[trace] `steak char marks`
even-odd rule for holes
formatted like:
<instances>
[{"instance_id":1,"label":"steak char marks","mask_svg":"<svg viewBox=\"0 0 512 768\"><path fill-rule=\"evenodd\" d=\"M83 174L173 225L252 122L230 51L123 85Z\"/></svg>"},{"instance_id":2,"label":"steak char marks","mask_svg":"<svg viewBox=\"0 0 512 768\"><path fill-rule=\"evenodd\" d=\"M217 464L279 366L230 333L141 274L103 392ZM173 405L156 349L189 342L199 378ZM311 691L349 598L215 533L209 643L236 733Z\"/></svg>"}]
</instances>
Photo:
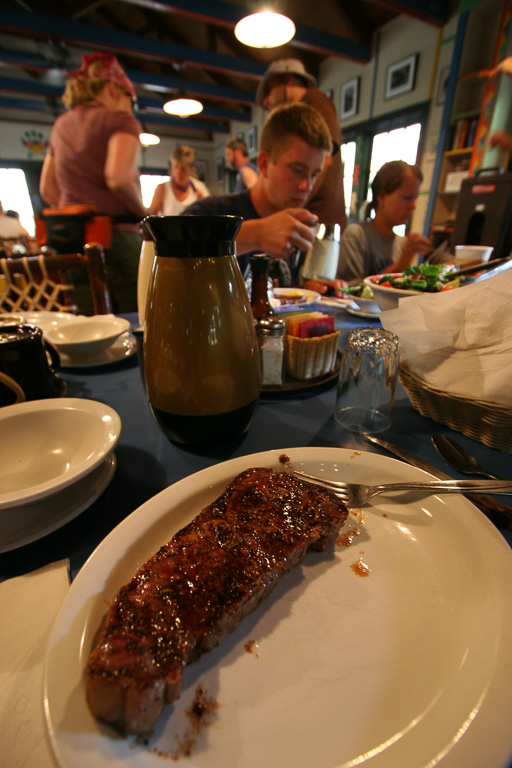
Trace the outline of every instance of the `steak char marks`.
<instances>
[{"instance_id":1,"label":"steak char marks","mask_svg":"<svg viewBox=\"0 0 512 768\"><path fill-rule=\"evenodd\" d=\"M90 656L87 674L87 700L93 715L115 725L128 733L145 733L154 725L164 705L179 698L184 667L215 646L270 593L282 575L298 563L310 549L322 551L335 538L347 515L345 506L328 490L303 482L292 474L254 467L238 475L217 500L208 506L143 565L128 584L122 587L112 603L98 644Z\"/></svg>"}]
</instances>

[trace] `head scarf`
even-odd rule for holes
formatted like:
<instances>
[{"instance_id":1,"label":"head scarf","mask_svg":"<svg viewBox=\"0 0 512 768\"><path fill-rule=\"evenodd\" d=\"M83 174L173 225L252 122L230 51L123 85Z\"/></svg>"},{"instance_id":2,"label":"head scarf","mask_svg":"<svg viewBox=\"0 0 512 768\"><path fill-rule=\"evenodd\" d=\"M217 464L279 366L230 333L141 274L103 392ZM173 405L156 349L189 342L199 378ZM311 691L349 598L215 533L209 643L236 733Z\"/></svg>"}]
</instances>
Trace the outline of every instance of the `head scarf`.
<instances>
[{"instance_id":1,"label":"head scarf","mask_svg":"<svg viewBox=\"0 0 512 768\"><path fill-rule=\"evenodd\" d=\"M131 97L133 101L137 100L135 89L133 84L124 71L118 61L115 55L108 53L98 52L82 56L82 63L80 69L69 73L69 77L91 77L113 81ZM99 62L94 67L95 62Z\"/></svg>"}]
</instances>

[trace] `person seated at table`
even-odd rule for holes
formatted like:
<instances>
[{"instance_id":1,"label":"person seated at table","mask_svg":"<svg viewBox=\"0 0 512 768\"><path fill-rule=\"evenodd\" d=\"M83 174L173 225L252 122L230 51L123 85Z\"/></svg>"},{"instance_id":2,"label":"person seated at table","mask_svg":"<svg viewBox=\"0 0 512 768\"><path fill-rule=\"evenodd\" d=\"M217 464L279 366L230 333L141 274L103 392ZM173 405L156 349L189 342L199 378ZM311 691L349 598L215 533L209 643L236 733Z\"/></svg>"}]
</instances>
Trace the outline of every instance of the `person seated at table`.
<instances>
[{"instance_id":1,"label":"person seated at table","mask_svg":"<svg viewBox=\"0 0 512 768\"><path fill-rule=\"evenodd\" d=\"M418 233L412 232L403 237L394 234L394 227L407 223L414 209L423 177L420 169L403 161L392 161L384 164L377 173L372 184L372 200L367 204L364 221L349 225L341 234L337 274L337 278L348 283L358 283L369 275L404 271L418 254L431 253L433 246L429 239ZM304 283L305 287L326 293L329 287L325 281L310 280ZM375 212L374 218L370 218L371 211Z\"/></svg>"},{"instance_id":2,"label":"person seated at table","mask_svg":"<svg viewBox=\"0 0 512 768\"><path fill-rule=\"evenodd\" d=\"M399 160L385 163L378 171L372 183L372 201L367 204L364 221L350 225L342 234L340 241L340 248L337 277L349 281L359 281L368 275L403 271L414 259L418 254L431 252L433 248L431 241L419 233L411 232L402 237L394 233L394 227L406 224L415 208L423 176L419 167ZM371 211L375 212L374 218L370 218Z\"/></svg>"},{"instance_id":3,"label":"person seated at table","mask_svg":"<svg viewBox=\"0 0 512 768\"><path fill-rule=\"evenodd\" d=\"M302 103L294 103L279 107L272 111L265 122L261 134L258 158L259 178L251 189L199 200L183 212L188 215L238 215L244 219L236 239L236 245L239 263L242 273L247 269L251 253L265 252L273 258L286 260L296 249L308 250L314 239L312 227L319 218L304 207L309 194L331 149L331 138L324 120L314 108Z\"/></svg>"},{"instance_id":4,"label":"person seated at table","mask_svg":"<svg viewBox=\"0 0 512 768\"><path fill-rule=\"evenodd\" d=\"M211 194L204 183L194 177L192 172L196 158L195 149L183 144L176 146L169 158L169 165L170 179L156 187L150 207L152 215L180 215L184 209L196 201Z\"/></svg>"}]
</instances>

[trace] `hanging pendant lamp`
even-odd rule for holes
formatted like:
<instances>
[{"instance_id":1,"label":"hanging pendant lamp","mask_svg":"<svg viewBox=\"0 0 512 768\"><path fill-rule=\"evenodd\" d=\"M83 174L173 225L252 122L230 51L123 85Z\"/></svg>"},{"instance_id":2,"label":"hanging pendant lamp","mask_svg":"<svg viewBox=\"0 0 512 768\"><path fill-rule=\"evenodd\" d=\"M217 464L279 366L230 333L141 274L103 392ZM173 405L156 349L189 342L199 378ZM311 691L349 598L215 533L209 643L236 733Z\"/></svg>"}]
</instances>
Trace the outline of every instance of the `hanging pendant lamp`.
<instances>
[{"instance_id":1,"label":"hanging pendant lamp","mask_svg":"<svg viewBox=\"0 0 512 768\"><path fill-rule=\"evenodd\" d=\"M255 13L241 19L237 24L234 31L235 35L239 41L246 45L257 48L273 48L284 44L290 41L295 34L295 26L292 20L282 14L277 13L270 11L262 11L264 12Z\"/></svg>"},{"instance_id":2,"label":"hanging pendant lamp","mask_svg":"<svg viewBox=\"0 0 512 768\"><path fill-rule=\"evenodd\" d=\"M145 147L156 145L160 143L160 137L153 133L147 131L147 128L144 122L142 122L142 126L143 130L139 135L139 140L142 146Z\"/></svg>"},{"instance_id":3,"label":"hanging pendant lamp","mask_svg":"<svg viewBox=\"0 0 512 768\"><path fill-rule=\"evenodd\" d=\"M188 97L182 84L180 84L177 91L176 97L165 103L163 108L166 113L182 117L188 117L200 113L203 109L203 105L200 101Z\"/></svg>"}]
</instances>

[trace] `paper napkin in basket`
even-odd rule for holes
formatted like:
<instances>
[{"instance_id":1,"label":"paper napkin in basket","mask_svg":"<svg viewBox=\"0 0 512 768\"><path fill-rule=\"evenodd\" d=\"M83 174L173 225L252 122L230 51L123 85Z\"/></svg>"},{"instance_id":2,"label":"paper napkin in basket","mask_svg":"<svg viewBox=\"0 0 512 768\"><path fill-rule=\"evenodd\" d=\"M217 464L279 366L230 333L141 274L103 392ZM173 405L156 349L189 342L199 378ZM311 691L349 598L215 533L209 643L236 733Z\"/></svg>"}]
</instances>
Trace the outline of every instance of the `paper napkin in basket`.
<instances>
[{"instance_id":1,"label":"paper napkin in basket","mask_svg":"<svg viewBox=\"0 0 512 768\"><path fill-rule=\"evenodd\" d=\"M512 407L512 270L471 285L435 294L428 294L400 299L399 308L382 312L380 318L383 326L399 336L401 360L406 362L411 371L430 385L450 393Z\"/></svg>"},{"instance_id":2,"label":"paper napkin in basket","mask_svg":"<svg viewBox=\"0 0 512 768\"><path fill-rule=\"evenodd\" d=\"M2 754L0 764L9 768L52 768L56 765L46 734L43 705L43 664L52 625L69 589L69 561L63 560L22 576L0 583L0 613L1 617L0 650L0 720L2 724Z\"/></svg>"}]
</instances>

